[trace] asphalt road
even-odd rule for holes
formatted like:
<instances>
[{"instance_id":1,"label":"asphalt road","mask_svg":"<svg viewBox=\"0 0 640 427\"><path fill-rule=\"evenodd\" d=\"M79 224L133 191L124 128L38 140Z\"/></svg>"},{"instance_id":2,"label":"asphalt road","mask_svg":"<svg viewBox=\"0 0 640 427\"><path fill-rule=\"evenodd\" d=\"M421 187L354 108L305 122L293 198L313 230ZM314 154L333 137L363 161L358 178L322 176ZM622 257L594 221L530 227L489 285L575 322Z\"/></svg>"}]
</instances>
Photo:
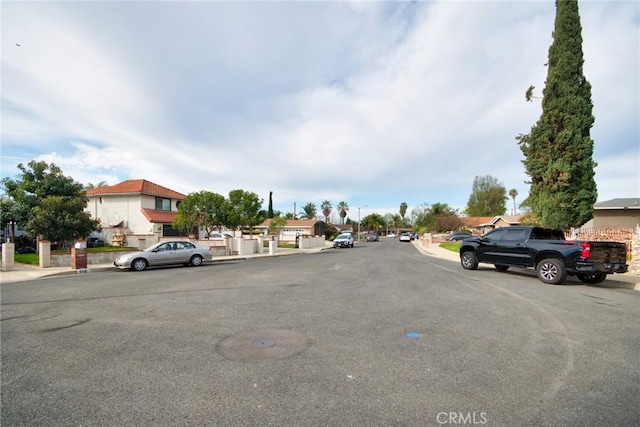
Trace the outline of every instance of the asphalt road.
<instances>
[{"instance_id":1,"label":"asphalt road","mask_svg":"<svg viewBox=\"0 0 640 427\"><path fill-rule=\"evenodd\" d=\"M317 254L269 258L213 264L195 268L167 268L136 272L113 271L5 284L1 286L2 425L201 426L429 426L433 425L548 426L640 426L640 293L624 289L611 289L574 284L561 286L546 285L530 275L497 272L488 268L466 272L456 263L420 255L413 245L392 240L364 244L352 249L327 250Z\"/></svg>"}]
</instances>

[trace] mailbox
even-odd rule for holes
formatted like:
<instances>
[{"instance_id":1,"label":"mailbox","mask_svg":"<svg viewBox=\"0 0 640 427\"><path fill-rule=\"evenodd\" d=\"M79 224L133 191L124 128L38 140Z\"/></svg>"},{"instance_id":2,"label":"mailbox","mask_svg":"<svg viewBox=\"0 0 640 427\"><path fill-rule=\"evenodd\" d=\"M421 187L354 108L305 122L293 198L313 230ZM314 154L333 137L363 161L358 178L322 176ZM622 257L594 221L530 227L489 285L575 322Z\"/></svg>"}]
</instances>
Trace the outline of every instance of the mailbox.
<instances>
[{"instance_id":1,"label":"mailbox","mask_svg":"<svg viewBox=\"0 0 640 427\"><path fill-rule=\"evenodd\" d=\"M71 249L71 269L87 269L87 251L83 243L77 243Z\"/></svg>"}]
</instances>

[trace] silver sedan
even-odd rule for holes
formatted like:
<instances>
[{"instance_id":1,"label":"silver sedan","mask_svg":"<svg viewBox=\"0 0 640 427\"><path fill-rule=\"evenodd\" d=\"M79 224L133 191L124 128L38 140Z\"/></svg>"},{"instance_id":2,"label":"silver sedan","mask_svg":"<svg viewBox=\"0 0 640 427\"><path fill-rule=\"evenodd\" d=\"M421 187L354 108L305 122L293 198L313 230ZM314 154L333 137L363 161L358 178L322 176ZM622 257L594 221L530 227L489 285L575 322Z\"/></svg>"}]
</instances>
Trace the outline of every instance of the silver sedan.
<instances>
[{"instance_id":1,"label":"silver sedan","mask_svg":"<svg viewBox=\"0 0 640 427\"><path fill-rule=\"evenodd\" d=\"M198 246L189 241L165 241L153 245L143 251L134 252L118 257L114 262L114 266L121 269L129 269L137 271L142 271L149 267L165 265L179 264L195 266L200 266L204 260L212 260L212 252L207 248Z\"/></svg>"}]
</instances>

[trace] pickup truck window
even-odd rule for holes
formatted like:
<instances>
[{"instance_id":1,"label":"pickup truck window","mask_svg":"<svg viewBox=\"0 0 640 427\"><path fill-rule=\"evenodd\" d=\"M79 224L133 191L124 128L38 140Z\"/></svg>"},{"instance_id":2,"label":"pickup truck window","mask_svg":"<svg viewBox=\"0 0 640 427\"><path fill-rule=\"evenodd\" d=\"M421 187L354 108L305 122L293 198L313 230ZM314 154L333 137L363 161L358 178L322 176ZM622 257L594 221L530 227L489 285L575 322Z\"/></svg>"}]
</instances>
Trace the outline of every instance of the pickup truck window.
<instances>
[{"instance_id":1,"label":"pickup truck window","mask_svg":"<svg viewBox=\"0 0 640 427\"><path fill-rule=\"evenodd\" d=\"M507 229L504 237L502 238L505 240L522 240L526 238L525 232L528 230L522 229Z\"/></svg>"},{"instance_id":2,"label":"pickup truck window","mask_svg":"<svg viewBox=\"0 0 640 427\"><path fill-rule=\"evenodd\" d=\"M485 235L484 237L492 241L497 241L503 239L504 234L505 230L503 229L497 229Z\"/></svg>"},{"instance_id":3,"label":"pickup truck window","mask_svg":"<svg viewBox=\"0 0 640 427\"><path fill-rule=\"evenodd\" d=\"M531 232L530 239L545 239L545 230L539 227L534 227Z\"/></svg>"}]
</instances>

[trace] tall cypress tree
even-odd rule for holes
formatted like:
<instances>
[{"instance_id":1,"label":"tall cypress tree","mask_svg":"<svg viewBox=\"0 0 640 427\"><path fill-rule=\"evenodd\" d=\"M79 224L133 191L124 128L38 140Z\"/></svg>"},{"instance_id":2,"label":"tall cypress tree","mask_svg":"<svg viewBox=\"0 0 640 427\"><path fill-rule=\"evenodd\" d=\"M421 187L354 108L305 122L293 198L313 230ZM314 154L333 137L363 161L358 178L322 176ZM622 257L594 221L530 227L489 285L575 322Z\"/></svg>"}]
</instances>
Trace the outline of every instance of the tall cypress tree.
<instances>
[{"instance_id":1,"label":"tall cypress tree","mask_svg":"<svg viewBox=\"0 0 640 427\"><path fill-rule=\"evenodd\" d=\"M273 192L271 190L269 193L269 200L268 209L267 218L274 218L273 206L272 197Z\"/></svg>"},{"instance_id":2,"label":"tall cypress tree","mask_svg":"<svg viewBox=\"0 0 640 427\"><path fill-rule=\"evenodd\" d=\"M594 177L596 164L592 157L594 144L589 132L595 121L592 113L591 86L583 74L583 58L580 16L577 0L556 0L556 17L552 43L549 50L548 72L542 99L542 114L528 135L520 135L516 138L525 157L523 163L531 184L529 196L522 204L530 207L543 225L566 229L580 226L593 217L593 206L597 199L597 190ZM533 87L529 87L526 97L530 101Z\"/></svg>"}]
</instances>

